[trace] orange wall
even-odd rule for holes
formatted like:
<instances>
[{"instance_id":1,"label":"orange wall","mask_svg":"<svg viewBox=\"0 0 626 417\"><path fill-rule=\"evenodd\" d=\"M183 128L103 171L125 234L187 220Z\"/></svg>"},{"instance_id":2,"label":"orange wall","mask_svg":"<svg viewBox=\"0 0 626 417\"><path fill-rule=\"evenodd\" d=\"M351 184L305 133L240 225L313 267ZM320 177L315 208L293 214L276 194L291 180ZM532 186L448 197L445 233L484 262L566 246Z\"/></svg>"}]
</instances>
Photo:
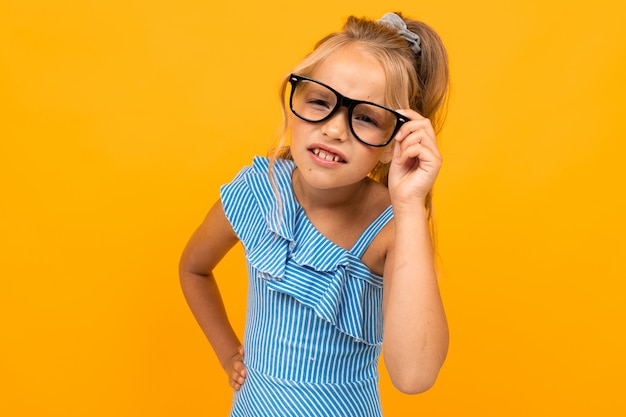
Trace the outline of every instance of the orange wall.
<instances>
[{"instance_id":1,"label":"orange wall","mask_svg":"<svg viewBox=\"0 0 626 417\"><path fill-rule=\"evenodd\" d=\"M0 13L0 416L217 416L226 414L231 395L222 371L186 307L177 283L177 262L184 243L217 196L217 187L269 146L280 119L276 93L279 80L325 33L338 28L348 14L376 16L393 9L428 21L442 34L450 53L453 84L448 121L441 140L445 163L436 192L443 290L452 333L450 354L436 387L424 395L408 397L394 391L385 375L381 383L386 416L483 416L624 415L625 327L625 180L626 12L620 2L522 1L435 2L351 0L249 2L163 1L2 1ZM245 306L245 273L239 249L220 266L219 276L233 322L241 331Z\"/></svg>"}]
</instances>

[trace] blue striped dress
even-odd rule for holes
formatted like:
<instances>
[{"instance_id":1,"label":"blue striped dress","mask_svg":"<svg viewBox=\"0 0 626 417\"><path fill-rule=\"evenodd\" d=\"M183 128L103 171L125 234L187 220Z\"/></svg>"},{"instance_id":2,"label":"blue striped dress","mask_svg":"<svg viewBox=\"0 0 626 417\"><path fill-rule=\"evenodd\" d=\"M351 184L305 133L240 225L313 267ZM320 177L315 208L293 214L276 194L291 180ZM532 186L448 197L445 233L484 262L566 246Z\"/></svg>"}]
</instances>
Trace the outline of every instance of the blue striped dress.
<instances>
[{"instance_id":1,"label":"blue striped dress","mask_svg":"<svg viewBox=\"0 0 626 417\"><path fill-rule=\"evenodd\" d=\"M274 166L274 189L268 175L269 162L268 158L256 157L252 166L246 167L228 184L221 187L221 200L227 218L244 246L249 275L248 304L244 342L247 377L241 389L234 394L231 417L248 416L317 416L358 417L381 416L377 366L382 347L382 278L367 268L360 259L370 243L393 215L390 206L367 228L350 250L343 249L324 237L310 222L293 194L291 177L294 166L293 161L277 160Z\"/></svg>"}]
</instances>

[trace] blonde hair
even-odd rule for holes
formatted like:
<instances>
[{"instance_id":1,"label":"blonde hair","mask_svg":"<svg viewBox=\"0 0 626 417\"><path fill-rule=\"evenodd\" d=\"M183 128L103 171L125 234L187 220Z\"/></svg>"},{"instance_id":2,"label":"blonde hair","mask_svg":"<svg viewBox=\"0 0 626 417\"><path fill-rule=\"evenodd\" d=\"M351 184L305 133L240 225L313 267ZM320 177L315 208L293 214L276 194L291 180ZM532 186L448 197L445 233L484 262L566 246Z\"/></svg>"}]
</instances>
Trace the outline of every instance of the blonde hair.
<instances>
[{"instance_id":1,"label":"blonde hair","mask_svg":"<svg viewBox=\"0 0 626 417\"><path fill-rule=\"evenodd\" d=\"M449 78L447 54L444 45L437 33L428 25L419 21L406 18L400 13L395 13L403 19L409 30L419 36L421 45L421 53L415 54L410 48L406 40L394 29L367 18L349 17L341 31L330 34L319 41L312 52L303 59L292 71L298 75L311 76L324 60L340 49L351 46L357 46L365 53L375 58L381 63L387 80L385 96L387 106L394 108L411 108L430 120L437 134L441 130L445 117ZM288 76L281 83L280 96L284 118L281 137L279 143L270 153L273 162L275 158L292 159L289 147L285 145L287 133L287 106L285 102L285 94L288 83ZM389 163L384 164L379 162L368 176L386 186L389 167ZM432 228L432 191L427 196L425 203Z\"/></svg>"}]
</instances>

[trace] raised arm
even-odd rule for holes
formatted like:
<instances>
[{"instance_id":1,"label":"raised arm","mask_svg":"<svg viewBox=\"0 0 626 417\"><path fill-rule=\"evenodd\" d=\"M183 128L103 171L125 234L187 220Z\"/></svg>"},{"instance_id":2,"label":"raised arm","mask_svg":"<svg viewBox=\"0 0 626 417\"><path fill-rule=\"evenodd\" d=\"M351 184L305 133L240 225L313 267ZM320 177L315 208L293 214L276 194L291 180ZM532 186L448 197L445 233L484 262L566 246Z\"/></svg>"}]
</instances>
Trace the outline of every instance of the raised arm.
<instances>
[{"instance_id":1,"label":"raised arm","mask_svg":"<svg viewBox=\"0 0 626 417\"><path fill-rule=\"evenodd\" d=\"M214 350L222 366L228 375L230 385L235 389L239 389L245 378L245 369L242 362L243 352L241 344L230 323L213 272L214 268L230 249L237 243L238 239L224 214L221 202L218 201L211 209L202 223L191 237L182 255L179 266L180 283L187 302L192 312Z\"/></svg>"},{"instance_id":2,"label":"raised arm","mask_svg":"<svg viewBox=\"0 0 626 417\"><path fill-rule=\"evenodd\" d=\"M394 159L391 163L389 178L389 186L394 212L395 235L385 262L383 309L384 315L384 359L392 381L397 388L403 392L413 394L425 391L433 385L447 354L448 344L448 327L441 299L435 267L432 241L424 201L434 182L441 164L441 159L430 122L413 111L406 111L406 115L412 119L403 126L397 138Z\"/></svg>"}]
</instances>

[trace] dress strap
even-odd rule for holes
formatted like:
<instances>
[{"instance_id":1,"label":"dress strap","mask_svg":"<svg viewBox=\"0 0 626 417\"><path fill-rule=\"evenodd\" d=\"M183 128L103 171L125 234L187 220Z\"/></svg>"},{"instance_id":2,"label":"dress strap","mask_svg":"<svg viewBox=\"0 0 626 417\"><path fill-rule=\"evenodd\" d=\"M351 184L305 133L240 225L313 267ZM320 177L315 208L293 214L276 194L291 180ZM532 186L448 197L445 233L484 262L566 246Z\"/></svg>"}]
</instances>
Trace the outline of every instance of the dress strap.
<instances>
[{"instance_id":1,"label":"dress strap","mask_svg":"<svg viewBox=\"0 0 626 417\"><path fill-rule=\"evenodd\" d=\"M393 212L391 204L375 219L361 235L355 243L350 252L357 257L360 258L373 240L382 229L393 217Z\"/></svg>"}]
</instances>

